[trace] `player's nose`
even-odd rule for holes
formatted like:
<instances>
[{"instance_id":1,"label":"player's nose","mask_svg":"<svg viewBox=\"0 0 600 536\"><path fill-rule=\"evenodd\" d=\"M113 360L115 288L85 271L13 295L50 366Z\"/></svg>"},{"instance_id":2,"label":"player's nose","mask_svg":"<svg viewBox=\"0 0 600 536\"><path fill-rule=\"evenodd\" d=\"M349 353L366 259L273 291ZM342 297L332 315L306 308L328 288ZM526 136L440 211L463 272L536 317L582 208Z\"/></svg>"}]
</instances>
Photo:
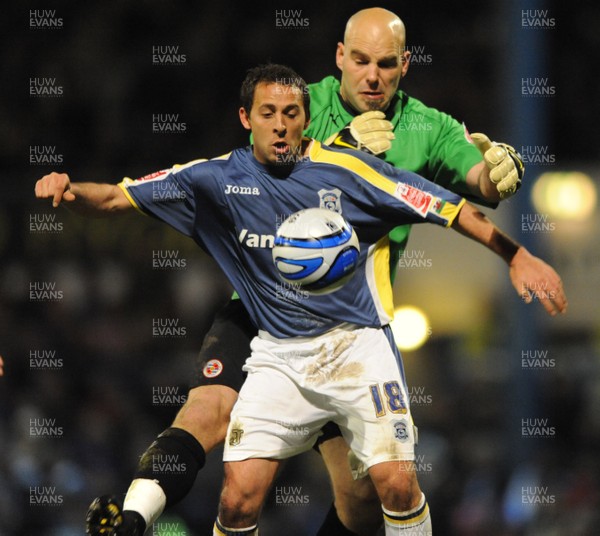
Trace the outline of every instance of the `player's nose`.
<instances>
[{"instance_id":1,"label":"player's nose","mask_svg":"<svg viewBox=\"0 0 600 536\"><path fill-rule=\"evenodd\" d=\"M287 129L283 115L278 115L276 119L276 122L274 127L274 131L279 134L284 135Z\"/></svg>"},{"instance_id":2,"label":"player's nose","mask_svg":"<svg viewBox=\"0 0 600 536\"><path fill-rule=\"evenodd\" d=\"M369 64L367 72L366 79L367 83L371 86L376 85L378 84L379 76L379 69L377 65L375 64Z\"/></svg>"}]
</instances>

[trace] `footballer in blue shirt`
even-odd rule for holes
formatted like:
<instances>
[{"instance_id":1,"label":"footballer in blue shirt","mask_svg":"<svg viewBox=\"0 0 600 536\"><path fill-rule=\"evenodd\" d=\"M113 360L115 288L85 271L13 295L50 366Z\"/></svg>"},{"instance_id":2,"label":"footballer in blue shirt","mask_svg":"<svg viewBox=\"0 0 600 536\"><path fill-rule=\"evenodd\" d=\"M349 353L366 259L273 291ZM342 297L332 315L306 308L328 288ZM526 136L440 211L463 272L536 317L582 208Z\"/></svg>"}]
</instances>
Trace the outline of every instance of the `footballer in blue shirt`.
<instances>
[{"instance_id":1,"label":"footballer in blue shirt","mask_svg":"<svg viewBox=\"0 0 600 536\"><path fill-rule=\"evenodd\" d=\"M302 135L308 124L308 93L304 81L288 67L269 65L250 70L244 84L252 105L240 108L240 121L253 134L254 144L211 160L199 160L133 181L126 178L120 185L72 182L66 174L52 173L36 182L36 197L52 199L55 207L62 202L83 213L138 211L159 219L190 237L213 256L233 284L259 333L252 343L252 353L244 368L249 373L231 416L224 452L225 478L214 535L257 535L260 509L282 460L312 448L324 424L331 421L339 426L352 451L351 464L355 477L370 475L381 503L386 534L431 534L429 508L418 483L413 461L416 439L401 359L388 325L393 313L387 242L388 232L399 224L428 222L451 227L495 252L513 269L520 247L464 199L410 172L399 170L374 157L356 151L332 149ZM329 295L277 294L281 281L272 262L270 250L278 221L300 209L323 205L324 195L338 191L335 207L356 230L362 248L356 275L341 289ZM540 260L543 277L558 277ZM564 311L567 302L562 292L557 300ZM293 433L300 428L308 433Z\"/></svg>"}]
</instances>

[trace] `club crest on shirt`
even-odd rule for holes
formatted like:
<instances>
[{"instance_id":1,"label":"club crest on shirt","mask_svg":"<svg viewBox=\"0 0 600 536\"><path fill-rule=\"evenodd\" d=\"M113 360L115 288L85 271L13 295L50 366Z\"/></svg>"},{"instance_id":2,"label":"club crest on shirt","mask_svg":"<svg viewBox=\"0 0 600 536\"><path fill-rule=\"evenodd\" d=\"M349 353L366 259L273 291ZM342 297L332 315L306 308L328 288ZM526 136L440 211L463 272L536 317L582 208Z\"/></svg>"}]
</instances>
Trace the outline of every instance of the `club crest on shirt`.
<instances>
[{"instance_id":1,"label":"club crest on shirt","mask_svg":"<svg viewBox=\"0 0 600 536\"><path fill-rule=\"evenodd\" d=\"M342 191L336 188L331 190L323 189L319 190L318 193L320 201L320 208L323 208L334 211L342 215L341 197Z\"/></svg>"}]
</instances>

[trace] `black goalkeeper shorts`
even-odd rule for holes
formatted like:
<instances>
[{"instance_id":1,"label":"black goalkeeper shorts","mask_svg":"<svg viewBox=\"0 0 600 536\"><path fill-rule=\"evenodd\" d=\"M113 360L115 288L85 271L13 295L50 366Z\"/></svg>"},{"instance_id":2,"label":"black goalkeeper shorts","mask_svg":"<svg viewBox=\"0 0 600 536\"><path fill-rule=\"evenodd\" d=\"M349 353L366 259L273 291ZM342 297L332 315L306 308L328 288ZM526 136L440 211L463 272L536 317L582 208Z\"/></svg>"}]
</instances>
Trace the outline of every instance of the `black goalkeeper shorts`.
<instances>
[{"instance_id":1,"label":"black goalkeeper shorts","mask_svg":"<svg viewBox=\"0 0 600 536\"><path fill-rule=\"evenodd\" d=\"M205 337L196 361L194 373L190 386L192 388L208 385L225 385L239 392L247 374L241 369L250 354L250 342L257 333L257 329L251 321L249 315L239 299L231 299L225 307L218 312L211 327ZM323 427L322 434L317 441L315 448L323 442L334 437L342 435L336 423L330 422Z\"/></svg>"},{"instance_id":2,"label":"black goalkeeper shorts","mask_svg":"<svg viewBox=\"0 0 600 536\"><path fill-rule=\"evenodd\" d=\"M250 342L257 333L257 329L251 321L249 315L239 299L232 299L216 315L212 325L205 337L195 364L193 377L190 383L190 388L207 385L225 385L239 392L247 374L241 370L250 353Z\"/></svg>"}]
</instances>

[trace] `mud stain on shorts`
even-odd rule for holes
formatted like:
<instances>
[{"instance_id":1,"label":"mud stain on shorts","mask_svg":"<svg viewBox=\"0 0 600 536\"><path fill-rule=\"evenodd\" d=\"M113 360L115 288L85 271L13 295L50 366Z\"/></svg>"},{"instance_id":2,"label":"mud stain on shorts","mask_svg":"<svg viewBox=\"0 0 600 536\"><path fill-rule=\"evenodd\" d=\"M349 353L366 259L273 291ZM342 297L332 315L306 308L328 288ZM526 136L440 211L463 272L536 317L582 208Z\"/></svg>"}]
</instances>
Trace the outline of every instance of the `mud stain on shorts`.
<instances>
[{"instance_id":1,"label":"mud stain on shorts","mask_svg":"<svg viewBox=\"0 0 600 536\"><path fill-rule=\"evenodd\" d=\"M334 338L329 345L324 345L319 349L319 353L314 362L307 367L306 372L306 381L318 385L327 382L337 382L348 379L360 377L364 371L364 364L357 362L353 362L346 364L341 364L337 363L341 355L351 347L357 336L354 332L345 332Z\"/></svg>"}]
</instances>

